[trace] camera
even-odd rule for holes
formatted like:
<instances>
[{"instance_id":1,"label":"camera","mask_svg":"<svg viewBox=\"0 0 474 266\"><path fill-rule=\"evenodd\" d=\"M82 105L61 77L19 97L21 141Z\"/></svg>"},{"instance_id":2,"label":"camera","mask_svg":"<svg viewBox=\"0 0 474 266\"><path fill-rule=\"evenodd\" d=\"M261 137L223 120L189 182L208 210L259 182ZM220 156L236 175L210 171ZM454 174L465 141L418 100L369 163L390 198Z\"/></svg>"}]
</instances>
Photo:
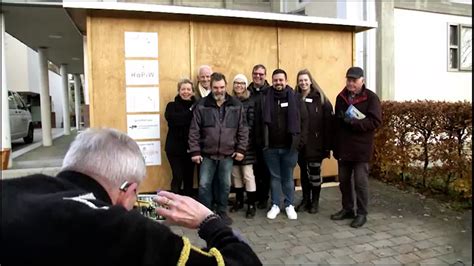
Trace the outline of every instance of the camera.
<instances>
[{"instance_id":1,"label":"camera","mask_svg":"<svg viewBox=\"0 0 474 266\"><path fill-rule=\"evenodd\" d=\"M162 206L153 201L153 198L156 197L156 194L140 194L137 196L137 200L134 206L134 209L137 209L142 215L151 219L161 221L165 220L165 217L161 216L156 213L156 208L162 208L165 206Z\"/></svg>"}]
</instances>

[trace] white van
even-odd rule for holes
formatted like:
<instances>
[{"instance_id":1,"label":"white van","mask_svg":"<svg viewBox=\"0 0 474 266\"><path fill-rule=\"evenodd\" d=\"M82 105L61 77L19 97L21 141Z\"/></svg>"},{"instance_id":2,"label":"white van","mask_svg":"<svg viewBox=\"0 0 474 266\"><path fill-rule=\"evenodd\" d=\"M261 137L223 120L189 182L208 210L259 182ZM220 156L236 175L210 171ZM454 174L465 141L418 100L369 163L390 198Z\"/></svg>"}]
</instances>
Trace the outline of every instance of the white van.
<instances>
[{"instance_id":1,"label":"white van","mask_svg":"<svg viewBox=\"0 0 474 266\"><path fill-rule=\"evenodd\" d=\"M26 105L21 97L18 93L12 91L8 91L9 113L10 118L11 140L15 140L23 137L24 143L33 143L34 134L34 129L32 121L32 117L27 105Z\"/></svg>"}]
</instances>

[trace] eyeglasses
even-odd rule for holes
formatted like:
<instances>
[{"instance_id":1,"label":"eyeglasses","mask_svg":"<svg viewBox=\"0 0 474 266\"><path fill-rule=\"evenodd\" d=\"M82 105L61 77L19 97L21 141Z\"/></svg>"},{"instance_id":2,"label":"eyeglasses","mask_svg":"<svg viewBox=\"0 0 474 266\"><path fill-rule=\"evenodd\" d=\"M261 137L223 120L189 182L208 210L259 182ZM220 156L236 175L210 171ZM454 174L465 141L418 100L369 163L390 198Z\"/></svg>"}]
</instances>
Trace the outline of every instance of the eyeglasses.
<instances>
[{"instance_id":1,"label":"eyeglasses","mask_svg":"<svg viewBox=\"0 0 474 266\"><path fill-rule=\"evenodd\" d=\"M259 73L253 72L252 75L257 76L265 76L265 74L263 73Z\"/></svg>"},{"instance_id":2,"label":"eyeglasses","mask_svg":"<svg viewBox=\"0 0 474 266\"><path fill-rule=\"evenodd\" d=\"M232 84L239 85L244 85L245 87L246 83L244 82L235 82Z\"/></svg>"}]
</instances>

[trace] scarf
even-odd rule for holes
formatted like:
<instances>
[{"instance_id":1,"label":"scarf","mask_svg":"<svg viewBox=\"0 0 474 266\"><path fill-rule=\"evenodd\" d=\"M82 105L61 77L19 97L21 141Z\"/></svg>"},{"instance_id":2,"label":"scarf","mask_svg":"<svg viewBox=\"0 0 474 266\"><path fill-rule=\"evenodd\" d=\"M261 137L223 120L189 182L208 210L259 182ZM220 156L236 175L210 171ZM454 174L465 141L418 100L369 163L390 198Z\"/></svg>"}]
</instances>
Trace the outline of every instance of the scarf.
<instances>
[{"instance_id":1,"label":"scarf","mask_svg":"<svg viewBox=\"0 0 474 266\"><path fill-rule=\"evenodd\" d=\"M203 98L209 95L211 91L210 89L208 90L206 90L199 82L198 86L199 94L201 97L202 98Z\"/></svg>"},{"instance_id":2,"label":"scarf","mask_svg":"<svg viewBox=\"0 0 474 266\"><path fill-rule=\"evenodd\" d=\"M288 129L288 133L291 133L292 135L300 133L300 124L298 111L297 106L297 100L293 91L290 86L286 86L282 91L276 91L272 86L267 91L263 113L263 119L266 124L271 124L273 119L275 119L273 113L275 103L275 99L287 99L288 101L287 123Z\"/></svg>"}]
</instances>

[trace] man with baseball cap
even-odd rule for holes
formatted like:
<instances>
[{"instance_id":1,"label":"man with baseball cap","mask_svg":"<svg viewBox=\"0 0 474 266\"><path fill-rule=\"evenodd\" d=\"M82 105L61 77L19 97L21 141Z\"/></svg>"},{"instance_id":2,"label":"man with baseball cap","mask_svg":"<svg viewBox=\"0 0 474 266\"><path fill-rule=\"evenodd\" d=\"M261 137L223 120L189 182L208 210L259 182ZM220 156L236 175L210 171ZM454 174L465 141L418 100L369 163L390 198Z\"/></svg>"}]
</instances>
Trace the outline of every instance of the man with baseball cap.
<instances>
[{"instance_id":1,"label":"man with baseball cap","mask_svg":"<svg viewBox=\"0 0 474 266\"><path fill-rule=\"evenodd\" d=\"M334 156L338 161L339 186L342 196L342 210L332 215L330 219L334 220L353 219L351 226L355 228L363 226L367 222L368 188L369 162L372 158L375 129L380 126L382 119L381 105L378 96L373 92L366 88L363 69L359 67L352 67L347 70L346 77L346 85L336 98L335 111L337 118L336 124ZM357 201L356 212L354 210L354 200L353 195L352 182L354 182Z\"/></svg>"}]
</instances>

